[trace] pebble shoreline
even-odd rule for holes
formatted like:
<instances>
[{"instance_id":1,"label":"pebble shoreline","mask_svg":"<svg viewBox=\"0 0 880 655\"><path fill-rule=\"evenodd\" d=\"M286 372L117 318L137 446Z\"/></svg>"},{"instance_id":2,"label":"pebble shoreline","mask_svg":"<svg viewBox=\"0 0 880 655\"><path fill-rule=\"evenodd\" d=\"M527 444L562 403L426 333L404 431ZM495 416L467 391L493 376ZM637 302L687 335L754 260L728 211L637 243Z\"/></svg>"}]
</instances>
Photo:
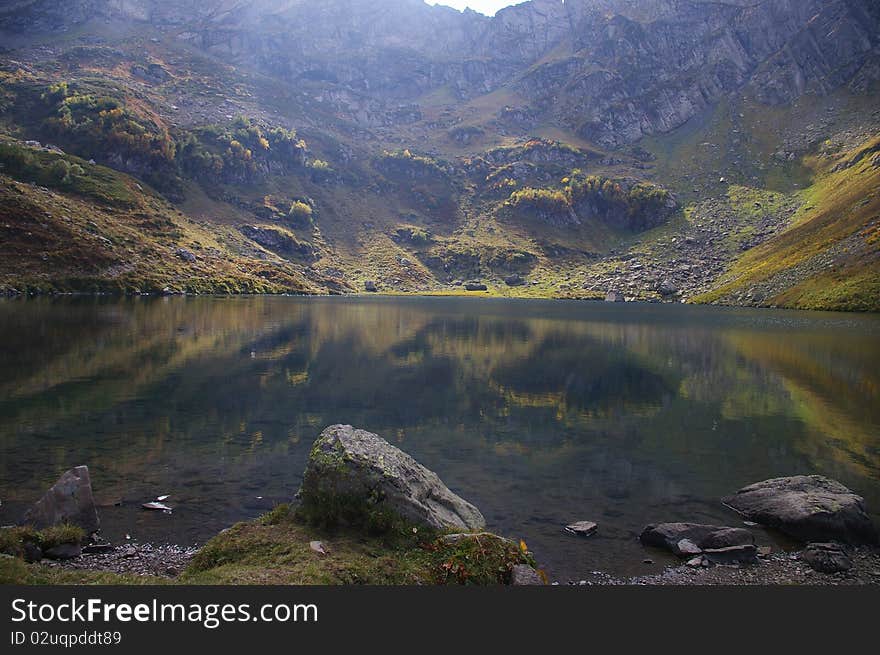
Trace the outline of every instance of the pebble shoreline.
<instances>
[{"instance_id":1,"label":"pebble shoreline","mask_svg":"<svg viewBox=\"0 0 880 655\"><path fill-rule=\"evenodd\" d=\"M849 551L854 567L846 572L826 574L815 571L800 558L803 551L773 553L767 556L760 556L755 565L718 565L707 568L695 568L685 565L670 567L661 573L625 579L616 577L597 571L578 581L569 581L567 585L582 586L619 586L624 585L647 586L688 586L721 585L746 586L789 585L825 586L860 585L880 585L880 547L860 547Z\"/></svg>"},{"instance_id":2,"label":"pebble shoreline","mask_svg":"<svg viewBox=\"0 0 880 655\"><path fill-rule=\"evenodd\" d=\"M187 547L175 545L143 543L120 545L110 551L102 553L83 554L73 559L54 561L44 560L43 563L50 566L74 570L106 571L120 574L157 576L158 577L174 578L181 574L200 548L193 546Z\"/></svg>"}]
</instances>

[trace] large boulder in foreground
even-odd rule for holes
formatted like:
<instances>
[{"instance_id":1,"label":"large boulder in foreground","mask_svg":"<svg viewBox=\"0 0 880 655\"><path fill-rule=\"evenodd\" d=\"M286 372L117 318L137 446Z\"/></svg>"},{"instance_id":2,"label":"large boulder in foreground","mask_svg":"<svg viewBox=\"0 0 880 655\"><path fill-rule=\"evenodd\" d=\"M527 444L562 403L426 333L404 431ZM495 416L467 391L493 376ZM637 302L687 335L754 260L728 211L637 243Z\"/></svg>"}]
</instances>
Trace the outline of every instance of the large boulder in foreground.
<instances>
[{"instance_id":1,"label":"large boulder in foreground","mask_svg":"<svg viewBox=\"0 0 880 655\"><path fill-rule=\"evenodd\" d=\"M640 541L646 545L666 549L681 557L688 557L708 551L732 548L745 548L750 551L754 551L754 536L747 529L691 523L662 523L647 526L640 535Z\"/></svg>"},{"instance_id":2,"label":"large boulder in foreground","mask_svg":"<svg viewBox=\"0 0 880 655\"><path fill-rule=\"evenodd\" d=\"M334 425L325 429L313 445L301 488L298 495L301 513L309 519L325 523L343 522L381 528L400 518L409 523L441 530L450 529L479 530L485 527L485 520L478 509L449 490L437 475L377 435L348 425Z\"/></svg>"},{"instance_id":3,"label":"large boulder in foreground","mask_svg":"<svg viewBox=\"0 0 880 655\"><path fill-rule=\"evenodd\" d=\"M24 517L24 523L42 529L63 523L69 523L79 526L88 534L99 531L100 524L93 496L88 467L79 466L65 472L57 482L48 490L44 496L28 510Z\"/></svg>"},{"instance_id":4,"label":"large boulder in foreground","mask_svg":"<svg viewBox=\"0 0 880 655\"><path fill-rule=\"evenodd\" d=\"M802 541L839 541L855 545L877 543L877 532L866 512L864 500L839 482L817 475L770 479L745 487L732 496L723 499L724 503L750 520L776 529Z\"/></svg>"}]
</instances>

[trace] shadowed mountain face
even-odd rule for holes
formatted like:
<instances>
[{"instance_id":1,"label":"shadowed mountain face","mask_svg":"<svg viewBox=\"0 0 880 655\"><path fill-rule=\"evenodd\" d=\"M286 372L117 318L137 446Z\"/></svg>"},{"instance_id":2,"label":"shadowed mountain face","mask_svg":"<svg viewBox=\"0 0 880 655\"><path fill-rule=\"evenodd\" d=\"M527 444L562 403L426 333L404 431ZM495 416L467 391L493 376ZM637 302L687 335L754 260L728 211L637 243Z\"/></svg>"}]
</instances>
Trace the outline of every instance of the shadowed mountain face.
<instances>
[{"instance_id":1,"label":"shadowed mountain face","mask_svg":"<svg viewBox=\"0 0 880 655\"><path fill-rule=\"evenodd\" d=\"M747 87L762 101L775 104L791 102L808 92L827 93L858 78L859 82L877 76L880 10L872 0L778 0L725 2L662 0L534 0L502 10L493 18L410 0L300 2L287 0L180 2L168 0L83 0L63 5L40 1L15 3L0 19L6 29L65 29L96 16L145 23L177 31L177 37L227 62L248 65L291 82L313 82L356 122L374 126L388 120L396 105L448 85L462 101L511 85L527 100L531 109L603 145L617 145L676 128L726 94Z\"/></svg>"},{"instance_id":2,"label":"shadowed mountain face","mask_svg":"<svg viewBox=\"0 0 880 655\"><path fill-rule=\"evenodd\" d=\"M208 0L73 0L63 5L45 0L17 0L0 6L0 134L17 142L0 146L1 174L11 182L48 186L51 198L24 186L0 196L0 216L26 216L31 224L0 244L0 254L15 264L0 270L0 289L154 291L458 291L470 279L486 282L491 294L602 298L610 291L641 300L686 300L835 309L877 309L880 269L876 188L880 84L880 8L873 0L639 0L534 0L505 8L492 17L411 0ZM48 256L62 232L70 248L61 259ZM71 156L109 167L124 176L103 174ZM142 240L125 255L109 245ZM791 228L799 229L797 255L791 255ZM79 205L55 213L71 194ZM748 255L760 247L766 270ZM62 224L41 225L43 214Z\"/></svg>"}]
</instances>

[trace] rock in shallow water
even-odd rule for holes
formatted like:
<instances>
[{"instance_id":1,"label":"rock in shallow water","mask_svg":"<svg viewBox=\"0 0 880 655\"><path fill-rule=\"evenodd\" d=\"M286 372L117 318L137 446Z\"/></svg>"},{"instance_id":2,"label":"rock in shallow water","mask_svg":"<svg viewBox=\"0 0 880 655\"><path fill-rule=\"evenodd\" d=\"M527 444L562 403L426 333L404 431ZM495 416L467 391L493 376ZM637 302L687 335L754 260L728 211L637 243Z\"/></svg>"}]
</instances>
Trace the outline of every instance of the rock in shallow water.
<instances>
[{"instance_id":1,"label":"rock in shallow water","mask_svg":"<svg viewBox=\"0 0 880 655\"><path fill-rule=\"evenodd\" d=\"M570 533L581 536L590 536L596 532L598 526L595 522L587 521L581 521L566 526L565 530Z\"/></svg>"},{"instance_id":2,"label":"rock in shallow water","mask_svg":"<svg viewBox=\"0 0 880 655\"><path fill-rule=\"evenodd\" d=\"M707 550L714 550L733 547L754 546L754 537L747 529L689 523L663 523L647 526L640 536L640 541L645 545L668 549L680 557L688 557Z\"/></svg>"},{"instance_id":3,"label":"rock in shallow water","mask_svg":"<svg viewBox=\"0 0 880 655\"><path fill-rule=\"evenodd\" d=\"M478 509L449 490L437 475L377 435L348 425L335 425L325 429L313 445L299 494L300 510L310 519L325 523L342 522L373 525L397 516L410 523L437 529L479 530L485 527L485 520Z\"/></svg>"},{"instance_id":4,"label":"rock in shallow water","mask_svg":"<svg viewBox=\"0 0 880 655\"><path fill-rule=\"evenodd\" d=\"M812 475L771 479L745 487L732 496L725 498L723 502L749 519L776 529L802 541L839 541L852 544L876 544L878 539L877 532L866 512L864 500L839 482L822 476Z\"/></svg>"},{"instance_id":5,"label":"rock in shallow water","mask_svg":"<svg viewBox=\"0 0 880 655\"><path fill-rule=\"evenodd\" d=\"M100 524L93 496L88 467L80 466L65 472L37 503L32 506L24 516L24 523L32 525L39 530L63 523L69 523L79 526L89 534L99 531Z\"/></svg>"}]
</instances>

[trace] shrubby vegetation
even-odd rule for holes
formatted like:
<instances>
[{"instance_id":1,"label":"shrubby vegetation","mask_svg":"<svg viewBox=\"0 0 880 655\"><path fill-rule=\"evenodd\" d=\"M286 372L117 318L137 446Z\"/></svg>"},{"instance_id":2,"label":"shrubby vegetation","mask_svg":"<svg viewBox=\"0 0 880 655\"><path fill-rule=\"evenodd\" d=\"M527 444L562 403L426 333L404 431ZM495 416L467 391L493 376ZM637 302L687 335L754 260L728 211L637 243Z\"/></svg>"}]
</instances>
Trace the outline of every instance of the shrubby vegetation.
<instances>
[{"instance_id":1,"label":"shrubby vegetation","mask_svg":"<svg viewBox=\"0 0 880 655\"><path fill-rule=\"evenodd\" d=\"M568 197L564 191L556 189L543 189L527 187L513 192L509 197L508 204L515 209L530 212L537 212L543 214L566 214L571 207Z\"/></svg>"},{"instance_id":2,"label":"shrubby vegetation","mask_svg":"<svg viewBox=\"0 0 880 655\"><path fill-rule=\"evenodd\" d=\"M630 230L641 230L654 226L667 217L674 205L671 195L666 189L649 183L637 183L627 188L618 181L600 176L586 175L579 169L562 180L562 188L525 188L512 192L506 205L524 215L533 215L546 220L561 217L573 213L582 218L592 217Z\"/></svg>"},{"instance_id":3,"label":"shrubby vegetation","mask_svg":"<svg viewBox=\"0 0 880 655\"><path fill-rule=\"evenodd\" d=\"M307 224L312 222L313 218L313 209L309 204L300 200L297 200L292 203L288 212L288 218L295 224Z\"/></svg>"},{"instance_id":4,"label":"shrubby vegetation","mask_svg":"<svg viewBox=\"0 0 880 655\"><path fill-rule=\"evenodd\" d=\"M402 242L417 246L424 246L430 244L433 240L432 234L424 228L412 225L400 225L394 231L392 237L395 241Z\"/></svg>"},{"instance_id":5,"label":"shrubby vegetation","mask_svg":"<svg viewBox=\"0 0 880 655\"><path fill-rule=\"evenodd\" d=\"M41 125L43 134L85 157L90 157L107 162L125 171L141 174L150 182L160 186L173 171L177 146L166 128L149 118L131 111L120 97L113 95L113 89L92 89L72 87L64 81L49 87L41 96L46 115Z\"/></svg>"},{"instance_id":6,"label":"shrubby vegetation","mask_svg":"<svg viewBox=\"0 0 880 655\"><path fill-rule=\"evenodd\" d=\"M304 141L299 139L295 131L276 127L266 129L242 115L236 119L230 127L211 125L195 129L182 137L179 146L179 161L181 170L193 178L212 183L232 183L250 181L261 175L277 171L284 172L305 165L307 147Z\"/></svg>"},{"instance_id":7,"label":"shrubby vegetation","mask_svg":"<svg viewBox=\"0 0 880 655\"><path fill-rule=\"evenodd\" d=\"M63 191L67 191L88 197L105 204L127 206L132 204L133 200L127 188L121 183L119 176L106 169L82 165L79 161L57 153L28 147L15 142L0 141L0 173L4 173L16 179Z\"/></svg>"},{"instance_id":8,"label":"shrubby vegetation","mask_svg":"<svg viewBox=\"0 0 880 655\"><path fill-rule=\"evenodd\" d=\"M446 178L447 174L445 168L436 160L430 157L412 153L409 149L392 151L384 151L380 159L380 166L385 172L406 177L411 179L423 177Z\"/></svg>"},{"instance_id":9,"label":"shrubby vegetation","mask_svg":"<svg viewBox=\"0 0 880 655\"><path fill-rule=\"evenodd\" d=\"M588 214L629 229L638 230L649 228L666 218L671 208L671 196L666 189L649 183L640 182L626 188L616 181L601 176L585 175L581 170L574 170L570 177L563 179L569 201L576 212Z\"/></svg>"},{"instance_id":10,"label":"shrubby vegetation","mask_svg":"<svg viewBox=\"0 0 880 655\"><path fill-rule=\"evenodd\" d=\"M540 139L532 139L522 144L509 146L500 146L489 150L486 154L487 158L497 163L501 162L524 161L533 163L554 164L568 167L582 164L587 160L597 155L593 152L581 149L563 142Z\"/></svg>"},{"instance_id":11,"label":"shrubby vegetation","mask_svg":"<svg viewBox=\"0 0 880 655\"><path fill-rule=\"evenodd\" d=\"M318 183L326 182L331 180L336 177L336 172L330 164L327 161L316 159L308 163L308 166L311 171L312 180Z\"/></svg>"}]
</instances>

